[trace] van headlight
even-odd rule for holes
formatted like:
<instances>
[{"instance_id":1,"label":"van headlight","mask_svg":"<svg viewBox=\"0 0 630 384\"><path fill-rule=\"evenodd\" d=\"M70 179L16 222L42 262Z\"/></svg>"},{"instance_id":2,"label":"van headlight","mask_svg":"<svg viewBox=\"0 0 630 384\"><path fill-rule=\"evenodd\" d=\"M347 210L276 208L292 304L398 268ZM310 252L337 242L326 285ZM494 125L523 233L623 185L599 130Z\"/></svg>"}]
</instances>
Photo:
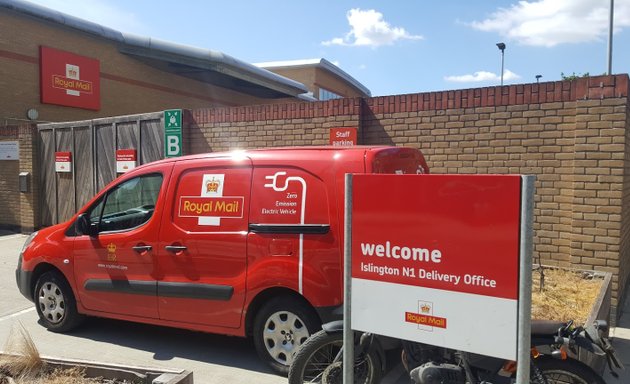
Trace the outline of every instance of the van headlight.
<instances>
[{"instance_id":1,"label":"van headlight","mask_svg":"<svg viewBox=\"0 0 630 384\"><path fill-rule=\"evenodd\" d=\"M35 231L27 237L20 252L20 258L21 258L26 249L36 236L38 233L38 231Z\"/></svg>"}]
</instances>

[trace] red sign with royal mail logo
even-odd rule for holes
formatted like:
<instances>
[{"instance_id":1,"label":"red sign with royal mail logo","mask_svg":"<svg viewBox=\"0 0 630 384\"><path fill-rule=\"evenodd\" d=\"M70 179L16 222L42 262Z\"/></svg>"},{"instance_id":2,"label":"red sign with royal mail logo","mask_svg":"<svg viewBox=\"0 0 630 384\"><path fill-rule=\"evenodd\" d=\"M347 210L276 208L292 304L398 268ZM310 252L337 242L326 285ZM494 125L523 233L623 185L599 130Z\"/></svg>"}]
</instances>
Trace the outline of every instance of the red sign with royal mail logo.
<instances>
[{"instance_id":1,"label":"red sign with royal mail logo","mask_svg":"<svg viewBox=\"0 0 630 384\"><path fill-rule=\"evenodd\" d=\"M40 72L41 102L45 104L52 104L94 110L100 110L100 64L98 60L68 52L55 49L48 47L40 46Z\"/></svg>"},{"instance_id":2,"label":"red sign with royal mail logo","mask_svg":"<svg viewBox=\"0 0 630 384\"><path fill-rule=\"evenodd\" d=\"M67 173L72 172L72 152L55 152L55 171L59 173Z\"/></svg>"},{"instance_id":3,"label":"red sign with royal mail logo","mask_svg":"<svg viewBox=\"0 0 630 384\"><path fill-rule=\"evenodd\" d=\"M521 196L521 177L512 175L354 175L352 197L352 328L496 357L515 359L517 341Z\"/></svg>"},{"instance_id":4,"label":"red sign with royal mail logo","mask_svg":"<svg viewBox=\"0 0 630 384\"><path fill-rule=\"evenodd\" d=\"M137 163L137 153L136 149L120 149L116 151L116 159L117 173L124 173L130 170L135 168Z\"/></svg>"},{"instance_id":5,"label":"red sign with royal mail logo","mask_svg":"<svg viewBox=\"0 0 630 384\"><path fill-rule=\"evenodd\" d=\"M337 146L352 146L357 145L357 128L342 127L340 128L331 128L329 141L330 145Z\"/></svg>"}]
</instances>

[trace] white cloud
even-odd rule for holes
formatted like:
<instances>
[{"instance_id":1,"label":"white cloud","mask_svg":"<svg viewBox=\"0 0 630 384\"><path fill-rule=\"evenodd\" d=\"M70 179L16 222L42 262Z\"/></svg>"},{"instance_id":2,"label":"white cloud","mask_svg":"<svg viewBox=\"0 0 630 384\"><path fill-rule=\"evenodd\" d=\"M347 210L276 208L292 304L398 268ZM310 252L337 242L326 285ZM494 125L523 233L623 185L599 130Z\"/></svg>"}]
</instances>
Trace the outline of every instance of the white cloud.
<instances>
[{"instance_id":1,"label":"white cloud","mask_svg":"<svg viewBox=\"0 0 630 384\"><path fill-rule=\"evenodd\" d=\"M473 28L483 31L496 32L505 37L526 45L552 47L559 44L592 42L605 39L608 33L610 0L540 0L538 1L521 1L506 8L500 8L486 19L481 21L475 21L470 24ZM615 32L630 26L630 0L615 0Z\"/></svg>"},{"instance_id":2,"label":"white cloud","mask_svg":"<svg viewBox=\"0 0 630 384\"><path fill-rule=\"evenodd\" d=\"M358 68L358 69L363 70L367 69L367 65L365 64L360 64Z\"/></svg>"},{"instance_id":3,"label":"white cloud","mask_svg":"<svg viewBox=\"0 0 630 384\"><path fill-rule=\"evenodd\" d=\"M500 82L500 74L496 74L491 72L483 71L478 71L473 74L446 76L443 79L450 82L465 83L492 82ZM504 70L504 81L508 81L518 79L521 77L510 70Z\"/></svg>"},{"instance_id":4,"label":"white cloud","mask_svg":"<svg viewBox=\"0 0 630 384\"><path fill-rule=\"evenodd\" d=\"M139 33L143 33L147 30L145 26L133 12L126 11L119 8L105 0L28 0L32 2L45 7L108 27L122 32Z\"/></svg>"},{"instance_id":5,"label":"white cloud","mask_svg":"<svg viewBox=\"0 0 630 384\"><path fill-rule=\"evenodd\" d=\"M399 40L419 40L424 38L422 36L409 34L403 27L393 27L383 19L383 14L375 10L350 9L347 13L347 17L351 30L343 37L336 37L330 40L321 43L326 46L334 45L349 46L366 46L377 47L383 45L390 45Z\"/></svg>"}]
</instances>

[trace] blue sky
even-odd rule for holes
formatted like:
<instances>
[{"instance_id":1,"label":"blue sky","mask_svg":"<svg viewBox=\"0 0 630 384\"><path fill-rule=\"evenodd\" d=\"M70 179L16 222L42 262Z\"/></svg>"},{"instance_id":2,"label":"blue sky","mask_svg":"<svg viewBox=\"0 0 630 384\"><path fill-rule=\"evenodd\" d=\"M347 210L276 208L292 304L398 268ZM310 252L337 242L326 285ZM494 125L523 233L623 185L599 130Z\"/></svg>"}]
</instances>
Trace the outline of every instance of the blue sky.
<instances>
[{"instance_id":1,"label":"blue sky","mask_svg":"<svg viewBox=\"0 0 630 384\"><path fill-rule=\"evenodd\" d=\"M125 32L223 52L248 63L323 58L336 64L371 90L374 96L499 85L501 54L495 43L506 43L504 84L535 82L535 75L542 75L541 81L559 81L561 73L598 75L606 72L609 0L536 0L522 1L500 0L404 0L392 1L232 0L228 1L198 0L163 1L159 0L31 0L35 3ZM630 0L615 0L615 27L612 73L630 73Z\"/></svg>"}]
</instances>

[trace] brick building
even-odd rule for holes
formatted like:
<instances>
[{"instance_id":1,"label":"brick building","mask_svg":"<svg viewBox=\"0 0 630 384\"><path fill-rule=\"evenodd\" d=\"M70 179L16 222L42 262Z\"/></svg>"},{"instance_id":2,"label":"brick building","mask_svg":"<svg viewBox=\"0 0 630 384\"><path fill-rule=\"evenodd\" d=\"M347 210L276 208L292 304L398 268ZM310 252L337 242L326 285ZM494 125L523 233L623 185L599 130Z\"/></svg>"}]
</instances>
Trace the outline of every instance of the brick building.
<instances>
[{"instance_id":1,"label":"brick building","mask_svg":"<svg viewBox=\"0 0 630 384\"><path fill-rule=\"evenodd\" d=\"M44 122L83 120L101 117L158 111L171 108L198 108L210 106L234 106L285 102L298 99L315 100L308 93L309 89L298 79L318 78L318 85L344 96L366 96L370 91L334 65L324 60L325 65L303 67L290 73L296 78L286 77L229 56L221 52L190 47L124 33L21 0L0 0L0 88L12 91L0 93L0 124L7 125L26 120ZM82 104L81 99L90 98L91 105Z\"/></svg>"},{"instance_id":2,"label":"brick building","mask_svg":"<svg viewBox=\"0 0 630 384\"><path fill-rule=\"evenodd\" d=\"M254 64L257 66L281 75L298 81L305 85L308 89L310 94L318 100L322 101L332 99L354 97L370 97L371 93L368 89L351 76L332 63L324 59L284 61L261 63Z\"/></svg>"}]
</instances>

